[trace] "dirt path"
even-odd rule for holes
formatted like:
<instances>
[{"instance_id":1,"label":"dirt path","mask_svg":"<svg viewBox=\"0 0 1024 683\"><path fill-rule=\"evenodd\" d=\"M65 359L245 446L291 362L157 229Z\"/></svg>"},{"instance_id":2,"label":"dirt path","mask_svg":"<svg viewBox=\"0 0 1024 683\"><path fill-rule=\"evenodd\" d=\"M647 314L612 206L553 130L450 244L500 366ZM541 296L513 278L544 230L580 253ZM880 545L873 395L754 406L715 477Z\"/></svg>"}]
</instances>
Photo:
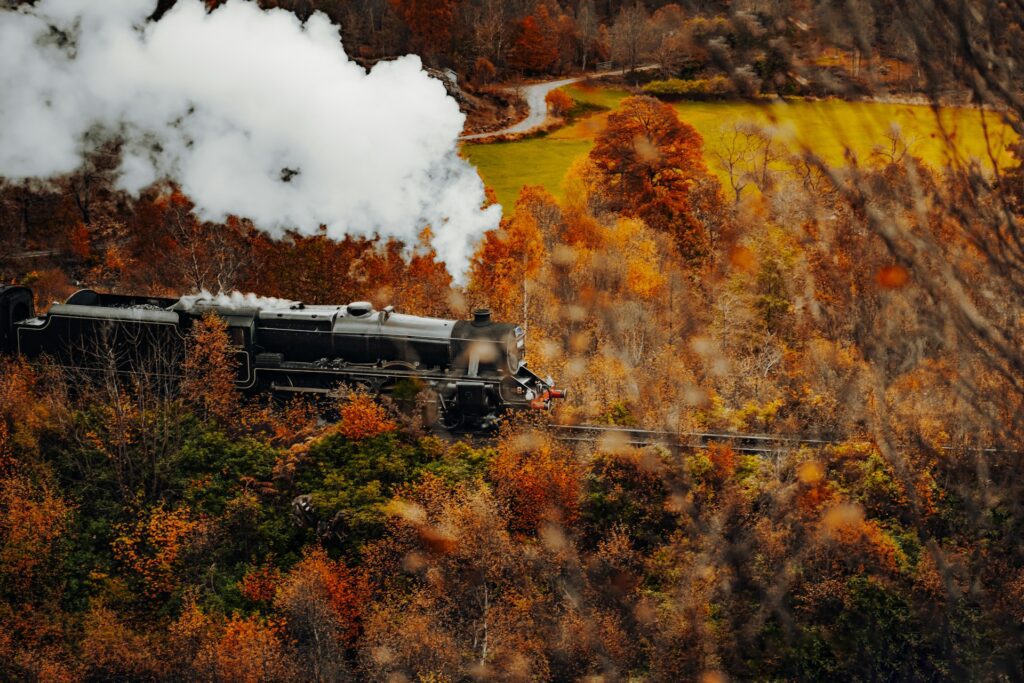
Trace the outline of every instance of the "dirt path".
<instances>
[{"instance_id":1,"label":"dirt path","mask_svg":"<svg viewBox=\"0 0 1024 683\"><path fill-rule=\"evenodd\" d=\"M528 105L528 114L526 118L511 126L498 130L461 136L458 140L476 140L498 136L525 133L541 126L546 120L548 115L547 106L545 99L548 93L558 88L585 80L626 74L626 69L603 72L576 77L520 86ZM634 69L638 71L657 68L657 65L647 65Z\"/></svg>"}]
</instances>

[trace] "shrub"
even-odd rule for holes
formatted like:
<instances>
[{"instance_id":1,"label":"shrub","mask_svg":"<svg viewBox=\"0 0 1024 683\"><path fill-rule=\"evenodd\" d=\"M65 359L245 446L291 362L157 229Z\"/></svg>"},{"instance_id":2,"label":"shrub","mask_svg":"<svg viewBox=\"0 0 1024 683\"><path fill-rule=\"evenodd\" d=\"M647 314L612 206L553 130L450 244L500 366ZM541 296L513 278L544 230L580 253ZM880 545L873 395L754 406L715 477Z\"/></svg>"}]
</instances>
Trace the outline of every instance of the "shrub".
<instances>
[{"instance_id":1,"label":"shrub","mask_svg":"<svg viewBox=\"0 0 1024 683\"><path fill-rule=\"evenodd\" d=\"M733 94L735 90L733 83L729 78L722 76L712 76L714 77L688 80L678 79L659 80L653 81L643 86L643 91L647 94L668 99L677 98L689 98L698 99L723 97Z\"/></svg>"},{"instance_id":2,"label":"shrub","mask_svg":"<svg viewBox=\"0 0 1024 683\"><path fill-rule=\"evenodd\" d=\"M497 75L497 70L493 63L485 57L480 56L476 60L473 69L473 74L476 81L479 85L485 85L493 81Z\"/></svg>"},{"instance_id":3,"label":"shrub","mask_svg":"<svg viewBox=\"0 0 1024 683\"><path fill-rule=\"evenodd\" d=\"M546 96L545 99L548 109L552 115L560 117L564 116L574 107L574 101L572 97L565 92L559 89L551 90Z\"/></svg>"},{"instance_id":4,"label":"shrub","mask_svg":"<svg viewBox=\"0 0 1024 683\"><path fill-rule=\"evenodd\" d=\"M353 393L340 409L340 421L338 425L338 431L349 440L358 441L394 431L398 427L388 416L386 411L368 395L360 393Z\"/></svg>"}]
</instances>

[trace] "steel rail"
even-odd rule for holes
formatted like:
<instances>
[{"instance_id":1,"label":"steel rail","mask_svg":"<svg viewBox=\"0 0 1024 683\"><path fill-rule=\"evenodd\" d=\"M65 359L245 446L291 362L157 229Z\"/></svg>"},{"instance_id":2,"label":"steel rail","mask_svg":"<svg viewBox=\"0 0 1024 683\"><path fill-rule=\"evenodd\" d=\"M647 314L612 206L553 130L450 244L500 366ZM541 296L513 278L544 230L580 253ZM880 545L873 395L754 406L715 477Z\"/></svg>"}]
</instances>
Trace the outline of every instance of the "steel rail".
<instances>
[{"instance_id":1,"label":"steel rail","mask_svg":"<svg viewBox=\"0 0 1024 683\"><path fill-rule=\"evenodd\" d=\"M848 445L857 446L872 446L873 442L861 439L828 439L813 437L773 435L760 433L671 431L597 425L552 425L551 429L560 441L593 443L606 434L622 436L618 443L631 446L663 445L675 448L705 448L714 443L728 444L736 452L772 454L805 446L816 447ZM1021 453L1017 451L989 447L942 445L939 450L946 451L967 450L979 453Z\"/></svg>"}]
</instances>

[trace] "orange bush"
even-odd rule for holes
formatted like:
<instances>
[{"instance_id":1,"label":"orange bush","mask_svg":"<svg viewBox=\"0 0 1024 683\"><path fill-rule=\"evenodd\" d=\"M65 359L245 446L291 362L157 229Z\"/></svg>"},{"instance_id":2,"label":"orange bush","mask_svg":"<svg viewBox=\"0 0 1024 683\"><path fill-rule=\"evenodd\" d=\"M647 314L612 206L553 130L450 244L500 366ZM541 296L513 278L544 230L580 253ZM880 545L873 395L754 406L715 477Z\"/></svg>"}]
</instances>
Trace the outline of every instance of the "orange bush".
<instances>
[{"instance_id":1,"label":"orange bush","mask_svg":"<svg viewBox=\"0 0 1024 683\"><path fill-rule=\"evenodd\" d=\"M736 454L731 446L711 443L708 447L707 452L708 456L712 463L715 476L719 481L724 481L732 477L736 469Z\"/></svg>"},{"instance_id":2,"label":"orange bush","mask_svg":"<svg viewBox=\"0 0 1024 683\"><path fill-rule=\"evenodd\" d=\"M70 520L72 509L62 498L46 487L37 487L22 475L0 480L0 571L20 586L27 586L39 564L46 560L59 538L64 534Z\"/></svg>"},{"instance_id":3,"label":"orange bush","mask_svg":"<svg viewBox=\"0 0 1024 683\"><path fill-rule=\"evenodd\" d=\"M7 450L0 446L0 453L12 458L18 449L33 450L38 447L39 436L53 423L55 405L45 400L41 388L45 385L46 376L20 358L15 360L0 359L0 422L5 422Z\"/></svg>"},{"instance_id":4,"label":"orange bush","mask_svg":"<svg viewBox=\"0 0 1024 683\"><path fill-rule=\"evenodd\" d=\"M570 453L558 449L550 438L535 433L506 439L500 446L498 455L491 463L489 477L494 484L497 497L508 510L509 530L527 535L536 532L543 522L550 520L570 525L578 518L580 500L580 469Z\"/></svg>"},{"instance_id":5,"label":"orange bush","mask_svg":"<svg viewBox=\"0 0 1024 683\"><path fill-rule=\"evenodd\" d=\"M294 665L288 657L281 640L282 626L279 622L261 620L257 617L243 618L235 614L228 622L216 648L215 659L216 672L219 679L249 683L272 680L289 680L294 673Z\"/></svg>"},{"instance_id":6,"label":"orange bush","mask_svg":"<svg viewBox=\"0 0 1024 683\"><path fill-rule=\"evenodd\" d=\"M258 568L254 568L246 573L241 582L241 593L248 599L254 602L271 602L282 580L281 573L277 568L270 565L265 565Z\"/></svg>"},{"instance_id":7,"label":"orange bush","mask_svg":"<svg viewBox=\"0 0 1024 683\"><path fill-rule=\"evenodd\" d=\"M0 476L5 476L11 473L15 465L15 463L9 431L5 420L0 417Z\"/></svg>"},{"instance_id":8,"label":"orange bush","mask_svg":"<svg viewBox=\"0 0 1024 683\"><path fill-rule=\"evenodd\" d=\"M551 91L546 95L545 99L548 109L553 115L561 117L565 115L571 110L574 105L574 101L572 97L562 90L556 89Z\"/></svg>"},{"instance_id":9,"label":"orange bush","mask_svg":"<svg viewBox=\"0 0 1024 683\"><path fill-rule=\"evenodd\" d=\"M72 254L81 259L86 259L90 257L92 252L88 227L82 223L78 223L71 229L68 237Z\"/></svg>"},{"instance_id":10,"label":"orange bush","mask_svg":"<svg viewBox=\"0 0 1024 683\"><path fill-rule=\"evenodd\" d=\"M160 662L155 657L150 639L132 629L115 611L101 604L93 604L84 618L84 632L80 647L81 661L93 674L96 679L119 680L143 680L155 678Z\"/></svg>"},{"instance_id":11,"label":"orange bush","mask_svg":"<svg viewBox=\"0 0 1024 683\"><path fill-rule=\"evenodd\" d=\"M497 74L497 70L493 63L485 57L481 56L475 60L473 68L473 74L477 83L482 85L492 82Z\"/></svg>"},{"instance_id":12,"label":"orange bush","mask_svg":"<svg viewBox=\"0 0 1024 683\"><path fill-rule=\"evenodd\" d=\"M373 437L396 430L397 426L394 421L390 419L384 409L371 397L364 393L352 393L340 409L340 421L337 428L339 433L351 440L356 441Z\"/></svg>"},{"instance_id":13,"label":"orange bush","mask_svg":"<svg viewBox=\"0 0 1024 683\"><path fill-rule=\"evenodd\" d=\"M122 526L120 536L113 542L113 550L116 558L135 572L142 579L147 596L154 597L173 590L177 584L176 577L182 555L187 548L201 539L207 528L205 520L194 517L191 510L184 508L168 511L161 506L152 510L147 517L138 519L134 524Z\"/></svg>"},{"instance_id":14,"label":"orange bush","mask_svg":"<svg viewBox=\"0 0 1024 683\"><path fill-rule=\"evenodd\" d=\"M318 595L326 598L327 613L332 616L339 633L351 643L358 635L361 616L369 599L369 589L363 577L347 567L343 562L331 560L322 548L317 547L308 551L303 559L291 569L280 585L275 600L275 606L287 613L291 609L304 602L316 600ZM294 610L300 613L310 613L310 610Z\"/></svg>"}]
</instances>

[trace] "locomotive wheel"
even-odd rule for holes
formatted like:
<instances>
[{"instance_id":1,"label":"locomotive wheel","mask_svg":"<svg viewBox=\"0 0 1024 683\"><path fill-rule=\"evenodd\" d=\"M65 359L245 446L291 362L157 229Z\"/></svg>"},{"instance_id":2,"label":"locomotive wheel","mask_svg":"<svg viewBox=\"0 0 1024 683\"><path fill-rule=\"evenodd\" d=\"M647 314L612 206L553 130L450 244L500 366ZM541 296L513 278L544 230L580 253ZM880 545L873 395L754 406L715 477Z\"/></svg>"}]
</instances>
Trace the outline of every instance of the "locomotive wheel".
<instances>
[{"instance_id":1,"label":"locomotive wheel","mask_svg":"<svg viewBox=\"0 0 1024 683\"><path fill-rule=\"evenodd\" d=\"M465 417L461 412L452 410L447 413L441 414L437 422L440 426L449 431L453 431L462 427L465 421Z\"/></svg>"}]
</instances>

